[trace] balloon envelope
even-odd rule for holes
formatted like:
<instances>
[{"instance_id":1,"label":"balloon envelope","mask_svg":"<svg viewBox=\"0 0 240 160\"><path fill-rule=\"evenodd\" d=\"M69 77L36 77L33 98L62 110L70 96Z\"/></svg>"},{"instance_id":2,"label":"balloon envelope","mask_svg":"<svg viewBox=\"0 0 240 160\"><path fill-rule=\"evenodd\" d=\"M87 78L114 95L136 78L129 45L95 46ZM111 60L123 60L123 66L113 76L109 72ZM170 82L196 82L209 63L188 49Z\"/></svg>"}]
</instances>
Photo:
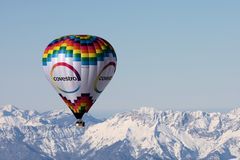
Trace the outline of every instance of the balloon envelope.
<instances>
[{"instance_id":1,"label":"balloon envelope","mask_svg":"<svg viewBox=\"0 0 240 160\"><path fill-rule=\"evenodd\" d=\"M52 85L73 113L77 119L81 119L84 113L89 111L91 107L112 78L115 72L117 59L115 52L112 46L105 40L101 38L96 36L86 35L67 35L54 40L48 45L44 52L42 59L42 65L46 76L48 80Z\"/></svg>"}]
</instances>

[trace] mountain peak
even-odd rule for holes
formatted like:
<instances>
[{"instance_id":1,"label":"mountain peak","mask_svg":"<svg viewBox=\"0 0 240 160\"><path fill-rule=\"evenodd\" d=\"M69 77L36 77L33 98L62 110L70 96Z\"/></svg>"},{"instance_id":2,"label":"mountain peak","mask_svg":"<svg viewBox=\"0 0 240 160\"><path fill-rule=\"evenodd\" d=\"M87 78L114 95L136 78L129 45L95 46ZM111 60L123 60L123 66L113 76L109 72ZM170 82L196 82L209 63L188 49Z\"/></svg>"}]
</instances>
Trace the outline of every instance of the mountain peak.
<instances>
[{"instance_id":1,"label":"mountain peak","mask_svg":"<svg viewBox=\"0 0 240 160\"><path fill-rule=\"evenodd\" d=\"M153 115L155 113L159 112L159 111L152 107L149 107L146 106L142 107L138 108L140 109L133 110L143 114L148 114Z\"/></svg>"},{"instance_id":2,"label":"mountain peak","mask_svg":"<svg viewBox=\"0 0 240 160\"><path fill-rule=\"evenodd\" d=\"M1 105L0 110L2 110L10 112L17 110L19 109L13 105L9 104L7 105L2 106Z\"/></svg>"},{"instance_id":3,"label":"mountain peak","mask_svg":"<svg viewBox=\"0 0 240 160\"><path fill-rule=\"evenodd\" d=\"M237 108L232 109L229 113L240 115L240 107L235 107Z\"/></svg>"}]
</instances>

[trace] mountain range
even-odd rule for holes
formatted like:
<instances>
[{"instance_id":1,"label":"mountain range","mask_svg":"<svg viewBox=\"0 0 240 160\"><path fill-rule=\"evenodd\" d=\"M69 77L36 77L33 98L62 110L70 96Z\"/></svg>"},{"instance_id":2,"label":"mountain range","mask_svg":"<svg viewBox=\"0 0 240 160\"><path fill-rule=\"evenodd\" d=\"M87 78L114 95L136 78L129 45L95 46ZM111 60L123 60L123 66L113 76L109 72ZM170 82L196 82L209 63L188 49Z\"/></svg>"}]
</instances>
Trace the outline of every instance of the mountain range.
<instances>
[{"instance_id":1,"label":"mountain range","mask_svg":"<svg viewBox=\"0 0 240 160\"><path fill-rule=\"evenodd\" d=\"M227 113L195 111L188 111L184 112L168 110L169 111L161 111L148 107L143 107L129 112L119 113L105 120L97 119L87 113L83 118L86 124L84 128L75 127L75 119L70 110L66 109L50 111L42 113L34 111L20 109L12 105L0 106L0 160L26 160L30 159L39 160L77 160L75 159L87 160L176 160L208 159L211 160L240 159L240 108L237 108Z\"/></svg>"}]
</instances>

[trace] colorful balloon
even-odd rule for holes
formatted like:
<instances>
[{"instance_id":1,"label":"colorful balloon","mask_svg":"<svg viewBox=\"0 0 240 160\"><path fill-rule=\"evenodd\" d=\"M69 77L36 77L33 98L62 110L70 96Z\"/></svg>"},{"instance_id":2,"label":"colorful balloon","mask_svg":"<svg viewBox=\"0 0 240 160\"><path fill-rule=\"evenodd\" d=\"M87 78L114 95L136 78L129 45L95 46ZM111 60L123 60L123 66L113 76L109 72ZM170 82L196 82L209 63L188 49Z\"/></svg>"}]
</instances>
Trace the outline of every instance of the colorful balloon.
<instances>
[{"instance_id":1,"label":"colorful balloon","mask_svg":"<svg viewBox=\"0 0 240 160\"><path fill-rule=\"evenodd\" d=\"M81 119L84 113L89 111L93 104L112 78L116 70L117 57L113 48L107 41L101 38L96 36L86 35L67 35L54 40L48 45L44 52L42 59L42 65L45 73L48 80L52 85L69 108L77 119Z\"/></svg>"}]
</instances>

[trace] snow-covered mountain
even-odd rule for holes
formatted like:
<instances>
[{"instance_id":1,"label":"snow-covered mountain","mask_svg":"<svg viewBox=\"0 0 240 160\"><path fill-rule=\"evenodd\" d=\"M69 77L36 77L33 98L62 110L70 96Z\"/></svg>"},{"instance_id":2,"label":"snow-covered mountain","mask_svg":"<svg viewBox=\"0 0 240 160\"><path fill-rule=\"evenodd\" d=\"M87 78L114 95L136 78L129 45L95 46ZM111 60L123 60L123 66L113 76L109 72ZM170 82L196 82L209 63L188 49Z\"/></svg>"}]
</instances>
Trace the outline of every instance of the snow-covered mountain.
<instances>
[{"instance_id":1,"label":"snow-covered mountain","mask_svg":"<svg viewBox=\"0 0 240 160\"><path fill-rule=\"evenodd\" d=\"M74 159L89 160L137 160L184 159L240 159L240 108L235 109L227 113L208 113L200 111L192 112L164 111L159 111L152 108L145 107L129 112L118 114L104 121L96 119L88 114L83 117L86 123L86 128L76 128L74 124L75 119L69 110L62 110L39 113L35 111L22 110L10 105L0 107L0 159L7 160L20 159L49 160L54 159L61 160L66 159L70 160Z\"/></svg>"}]
</instances>

